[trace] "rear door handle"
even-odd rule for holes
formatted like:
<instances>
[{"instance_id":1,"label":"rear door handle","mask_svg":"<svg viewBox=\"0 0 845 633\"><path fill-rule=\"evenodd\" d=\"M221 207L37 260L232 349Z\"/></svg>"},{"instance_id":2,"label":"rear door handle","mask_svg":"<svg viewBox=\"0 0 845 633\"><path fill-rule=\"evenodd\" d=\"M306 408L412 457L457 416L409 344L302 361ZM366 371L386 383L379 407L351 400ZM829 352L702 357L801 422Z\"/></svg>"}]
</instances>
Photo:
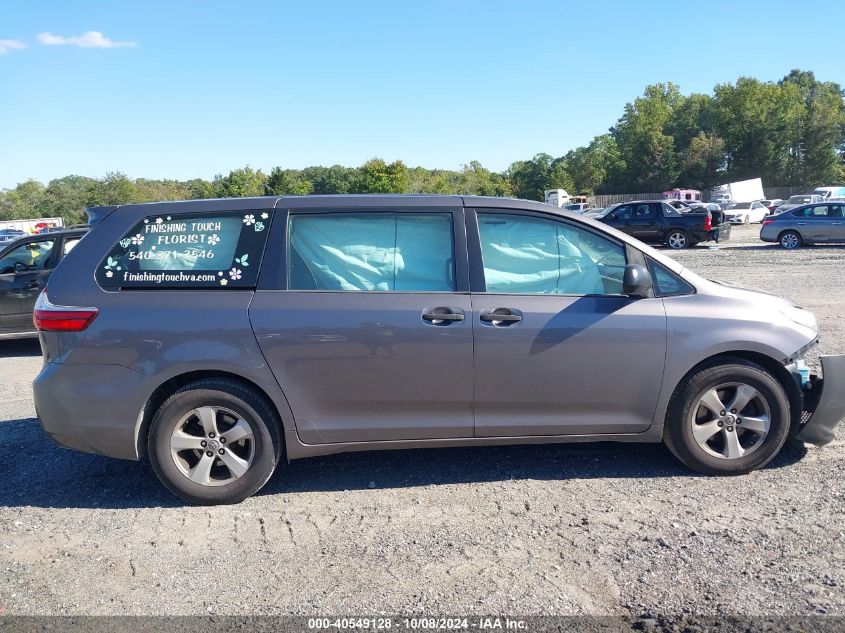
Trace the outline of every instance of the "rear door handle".
<instances>
[{"instance_id":1,"label":"rear door handle","mask_svg":"<svg viewBox=\"0 0 845 633\"><path fill-rule=\"evenodd\" d=\"M522 320L522 315L506 308L498 308L491 312L485 312L480 314L480 320L483 322L489 323L495 326L506 326Z\"/></svg>"},{"instance_id":2,"label":"rear door handle","mask_svg":"<svg viewBox=\"0 0 845 633\"><path fill-rule=\"evenodd\" d=\"M429 311L422 313L422 319L434 325L447 325L453 322L463 321L465 317L463 313L454 311L450 308L446 307L439 307Z\"/></svg>"}]
</instances>

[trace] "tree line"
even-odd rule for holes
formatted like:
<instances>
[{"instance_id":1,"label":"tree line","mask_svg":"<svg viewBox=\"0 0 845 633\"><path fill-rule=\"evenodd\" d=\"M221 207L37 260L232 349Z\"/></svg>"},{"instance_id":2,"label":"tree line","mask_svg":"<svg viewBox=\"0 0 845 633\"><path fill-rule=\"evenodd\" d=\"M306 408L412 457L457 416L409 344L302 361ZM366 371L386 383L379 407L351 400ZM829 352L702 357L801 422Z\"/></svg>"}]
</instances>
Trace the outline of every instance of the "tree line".
<instances>
[{"instance_id":1,"label":"tree line","mask_svg":"<svg viewBox=\"0 0 845 633\"><path fill-rule=\"evenodd\" d=\"M490 171L475 160L456 170L409 167L399 160L389 163L375 157L358 167L316 166L293 170L275 166L268 174L247 166L209 180L132 179L116 171L100 179L71 175L44 184L32 179L0 192L0 219L62 216L66 223L83 222L85 206L167 200L244 196L364 193L418 193L484 195L542 199L544 189L563 188L572 193L592 194L657 192L677 187L703 190L727 181L761 177L766 186L803 186L832 185L845 183L845 94L838 83L818 81L812 72L794 70L776 83L746 77L715 87L711 94L684 94L672 82L649 85L641 96L625 105L624 112L608 132L557 158L543 152L529 159L515 161L503 172Z\"/></svg>"}]
</instances>

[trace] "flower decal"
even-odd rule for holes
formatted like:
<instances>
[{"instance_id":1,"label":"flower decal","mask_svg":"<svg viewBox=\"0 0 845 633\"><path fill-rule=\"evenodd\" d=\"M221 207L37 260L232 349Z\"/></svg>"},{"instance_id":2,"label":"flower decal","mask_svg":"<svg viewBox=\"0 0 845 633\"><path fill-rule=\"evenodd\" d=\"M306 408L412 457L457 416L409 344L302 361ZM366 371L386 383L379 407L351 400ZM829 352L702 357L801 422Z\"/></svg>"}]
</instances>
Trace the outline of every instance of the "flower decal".
<instances>
[{"instance_id":1,"label":"flower decal","mask_svg":"<svg viewBox=\"0 0 845 633\"><path fill-rule=\"evenodd\" d=\"M233 267L229 272L229 277L233 280L237 280L241 279L242 274L241 270L235 267Z\"/></svg>"},{"instance_id":2,"label":"flower decal","mask_svg":"<svg viewBox=\"0 0 845 633\"><path fill-rule=\"evenodd\" d=\"M255 232L260 232L264 230L265 226L263 222L259 221L255 223L254 228Z\"/></svg>"},{"instance_id":3,"label":"flower decal","mask_svg":"<svg viewBox=\"0 0 845 633\"><path fill-rule=\"evenodd\" d=\"M113 272L110 270L109 269L106 273L106 277L110 278L113 277Z\"/></svg>"},{"instance_id":4,"label":"flower decal","mask_svg":"<svg viewBox=\"0 0 845 633\"><path fill-rule=\"evenodd\" d=\"M135 234L131 239L131 243L134 245L138 245L142 244L144 240L144 236L140 234Z\"/></svg>"},{"instance_id":5,"label":"flower decal","mask_svg":"<svg viewBox=\"0 0 845 633\"><path fill-rule=\"evenodd\" d=\"M220 238L217 234L213 234L208 238L207 242L210 246L214 246L220 242Z\"/></svg>"},{"instance_id":6,"label":"flower decal","mask_svg":"<svg viewBox=\"0 0 845 633\"><path fill-rule=\"evenodd\" d=\"M228 280L224 278L220 280L220 284L221 286L225 286L228 284Z\"/></svg>"},{"instance_id":7,"label":"flower decal","mask_svg":"<svg viewBox=\"0 0 845 633\"><path fill-rule=\"evenodd\" d=\"M221 276L221 278L224 274L224 272L222 271L218 271L218 276Z\"/></svg>"},{"instance_id":8,"label":"flower decal","mask_svg":"<svg viewBox=\"0 0 845 633\"><path fill-rule=\"evenodd\" d=\"M109 256L106 261L106 265L104 266L105 270L110 270L117 267L118 261L114 258Z\"/></svg>"},{"instance_id":9,"label":"flower decal","mask_svg":"<svg viewBox=\"0 0 845 633\"><path fill-rule=\"evenodd\" d=\"M125 249L126 248L130 245L131 241L129 238L124 238L119 241L120 246Z\"/></svg>"},{"instance_id":10,"label":"flower decal","mask_svg":"<svg viewBox=\"0 0 845 633\"><path fill-rule=\"evenodd\" d=\"M163 218L156 218L155 223L158 224L162 224L163 222Z\"/></svg>"},{"instance_id":11,"label":"flower decal","mask_svg":"<svg viewBox=\"0 0 845 633\"><path fill-rule=\"evenodd\" d=\"M261 218L264 220L265 220L269 218L269 214L265 212L261 214Z\"/></svg>"},{"instance_id":12,"label":"flower decal","mask_svg":"<svg viewBox=\"0 0 845 633\"><path fill-rule=\"evenodd\" d=\"M246 214L243 219L243 223L248 226L249 226L255 223L255 216L252 214Z\"/></svg>"},{"instance_id":13,"label":"flower decal","mask_svg":"<svg viewBox=\"0 0 845 633\"><path fill-rule=\"evenodd\" d=\"M244 255L240 257L235 259L234 261L244 267L248 267L249 266L248 259L248 254L244 254Z\"/></svg>"}]
</instances>

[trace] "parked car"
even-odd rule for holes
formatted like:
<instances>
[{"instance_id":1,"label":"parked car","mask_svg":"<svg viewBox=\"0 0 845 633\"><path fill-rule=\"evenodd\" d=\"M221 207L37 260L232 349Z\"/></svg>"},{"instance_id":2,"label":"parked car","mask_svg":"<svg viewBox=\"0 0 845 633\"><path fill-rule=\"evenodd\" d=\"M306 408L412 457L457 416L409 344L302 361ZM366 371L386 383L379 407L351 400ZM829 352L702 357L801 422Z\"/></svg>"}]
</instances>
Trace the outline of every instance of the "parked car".
<instances>
[{"instance_id":1,"label":"parked car","mask_svg":"<svg viewBox=\"0 0 845 633\"><path fill-rule=\"evenodd\" d=\"M530 201L458 196L310 196L204 200L90 209L93 231L57 267L33 310L45 361L33 387L41 427L61 446L134 460L147 457L164 485L187 501L210 504L240 501L258 490L287 460L348 451L445 446L585 441L662 441L687 466L708 474L737 475L763 466L777 454L789 436L824 445L845 413L845 356L822 356L823 375L804 382L800 360L819 337L815 316L782 298L705 280L631 236L598 222Z\"/></svg>"},{"instance_id":2,"label":"parked car","mask_svg":"<svg viewBox=\"0 0 845 633\"><path fill-rule=\"evenodd\" d=\"M729 221L734 224L745 224L762 222L764 218L768 215L768 208L761 202L742 202L730 204L724 212Z\"/></svg>"},{"instance_id":3,"label":"parked car","mask_svg":"<svg viewBox=\"0 0 845 633\"><path fill-rule=\"evenodd\" d=\"M726 222L714 225L712 214L705 209L698 210L690 208L686 214L663 201L653 200L651 201L634 201L617 205L609 209L599 220L643 241L663 243L674 249L683 249L714 237L714 232L718 232L718 240L726 240L730 238L730 225Z\"/></svg>"},{"instance_id":4,"label":"parked car","mask_svg":"<svg viewBox=\"0 0 845 633\"><path fill-rule=\"evenodd\" d=\"M26 233L20 230L14 229L0 229L0 243L9 242L24 237Z\"/></svg>"},{"instance_id":5,"label":"parked car","mask_svg":"<svg viewBox=\"0 0 845 633\"><path fill-rule=\"evenodd\" d=\"M590 210L590 206L589 203L574 203L563 206L563 210L579 214L584 213Z\"/></svg>"},{"instance_id":6,"label":"parked car","mask_svg":"<svg viewBox=\"0 0 845 633\"><path fill-rule=\"evenodd\" d=\"M778 214L789 210L793 208L807 204L811 204L823 202L822 196L815 194L808 194L804 195L796 195L792 196L782 204L778 206L774 212Z\"/></svg>"},{"instance_id":7,"label":"parked car","mask_svg":"<svg viewBox=\"0 0 845 633\"><path fill-rule=\"evenodd\" d=\"M38 296L56 265L79 241L87 230L78 230L53 232L43 236L26 236L0 247L0 339L22 338L38 336L32 320L32 312Z\"/></svg>"},{"instance_id":8,"label":"parked car","mask_svg":"<svg viewBox=\"0 0 845 633\"><path fill-rule=\"evenodd\" d=\"M838 203L814 204L795 208L767 219L761 228L760 239L767 242L778 242L785 249L794 249L802 246L816 243L845 242L845 202Z\"/></svg>"},{"instance_id":9,"label":"parked car","mask_svg":"<svg viewBox=\"0 0 845 633\"><path fill-rule=\"evenodd\" d=\"M773 213L784 201L781 199L774 198L776 199L764 200L760 201L768 210L769 214Z\"/></svg>"}]
</instances>

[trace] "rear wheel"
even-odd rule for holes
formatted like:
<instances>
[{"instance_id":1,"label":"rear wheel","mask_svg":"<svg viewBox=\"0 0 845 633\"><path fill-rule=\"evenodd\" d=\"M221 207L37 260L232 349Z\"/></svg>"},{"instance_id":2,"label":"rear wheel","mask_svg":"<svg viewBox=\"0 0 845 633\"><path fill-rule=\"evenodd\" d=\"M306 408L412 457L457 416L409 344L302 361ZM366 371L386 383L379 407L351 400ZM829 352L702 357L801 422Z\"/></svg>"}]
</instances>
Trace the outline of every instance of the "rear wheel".
<instances>
[{"instance_id":1,"label":"rear wheel","mask_svg":"<svg viewBox=\"0 0 845 633\"><path fill-rule=\"evenodd\" d=\"M671 248L677 250L687 248L690 244L690 237L685 231L679 230L673 230L668 234L666 243Z\"/></svg>"},{"instance_id":2,"label":"rear wheel","mask_svg":"<svg viewBox=\"0 0 845 633\"><path fill-rule=\"evenodd\" d=\"M792 249L799 248L803 242L801 235L795 231L785 231L780 235L779 240L780 245L785 249L791 250Z\"/></svg>"},{"instance_id":3,"label":"rear wheel","mask_svg":"<svg viewBox=\"0 0 845 633\"><path fill-rule=\"evenodd\" d=\"M747 473L765 465L779 452L787 437L789 429L789 404L785 391L779 382L761 366L742 359L726 359L724 363L705 367L695 373L674 395L667 417L664 441L673 454L688 467L701 473L717 475L737 475Z\"/></svg>"},{"instance_id":4,"label":"rear wheel","mask_svg":"<svg viewBox=\"0 0 845 633\"><path fill-rule=\"evenodd\" d=\"M277 417L261 397L236 382L222 379L207 379L192 383L180 389L165 401L156 414L150 427L149 446L150 460L156 475L169 490L186 501L207 505L237 503L257 492L268 480L274 471L280 451Z\"/></svg>"}]
</instances>

